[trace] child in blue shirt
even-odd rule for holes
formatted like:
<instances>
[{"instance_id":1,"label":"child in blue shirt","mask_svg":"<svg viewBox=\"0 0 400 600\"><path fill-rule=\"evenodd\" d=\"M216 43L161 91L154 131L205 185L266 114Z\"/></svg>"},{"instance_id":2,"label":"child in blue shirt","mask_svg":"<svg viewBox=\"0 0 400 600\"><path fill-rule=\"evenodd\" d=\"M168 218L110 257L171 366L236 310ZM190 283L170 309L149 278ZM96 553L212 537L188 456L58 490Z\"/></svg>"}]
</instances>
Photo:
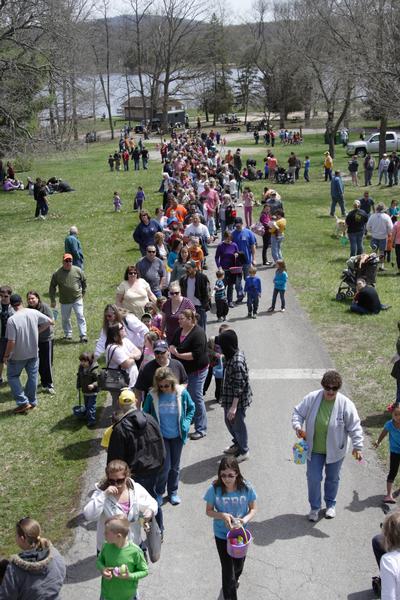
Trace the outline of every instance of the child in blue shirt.
<instances>
[{"instance_id":1,"label":"child in blue shirt","mask_svg":"<svg viewBox=\"0 0 400 600\"><path fill-rule=\"evenodd\" d=\"M285 263L283 260L277 260L276 263L277 269L273 280L274 286L273 294L272 299L272 303L267 312L275 312L275 307L276 301L278 294L280 295L281 305L281 312L285 312L285 293L287 284L288 276Z\"/></svg>"},{"instance_id":2,"label":"child in blue shirt","mask_svg":"<svg viewBox=\"0 0 400 600\"><path fill-rule=\"evenodd\" d=\"M305 157L304 168L304 178L306 182L308 182L310 181L309 177L310 163L309 155Z\"/></svg>"},{"instance_id":3,"label":"child in blue shirt","mask_svg":"<svg viewBox=\"0 0 400 600\"><path fill-rule=\"evenodd\" d=\"M247 278L246 276L244 291L247 295L248 318L256 318L258 310L259 304L259 300L261 296L261 282L260 278L256 276L257 271L256 267L252 266L248 270L249 274Z\"/></svg>"},{"instance_id":4,"label":"child in blue shirt","mask_svg":"<svg viewBox=\"0 0 400 600\"><path fill-rule=\"evenodd\" d=\"M395 403L392 414L392 419L386 422L377 440L373 445L376 449L383 439L389 434L390 460L390 468L387 480L387 494L383 500L386 503L393 504L397 503L392 494L393 484L398 472L400 464L400 405L396 404Z\"/></svg>"}]
</instances>

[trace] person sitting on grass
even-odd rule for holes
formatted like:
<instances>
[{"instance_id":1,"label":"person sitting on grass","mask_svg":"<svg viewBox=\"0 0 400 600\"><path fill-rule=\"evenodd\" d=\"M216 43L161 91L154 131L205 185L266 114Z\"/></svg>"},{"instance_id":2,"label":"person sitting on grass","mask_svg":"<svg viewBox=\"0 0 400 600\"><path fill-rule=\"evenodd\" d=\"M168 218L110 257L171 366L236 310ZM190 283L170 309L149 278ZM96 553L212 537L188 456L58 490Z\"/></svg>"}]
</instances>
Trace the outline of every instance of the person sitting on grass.
<instances>
[{"instance_id":1,"label":"person sitting on grass","mask_svg":"<svg viewBox=\"0 0 400 600\"><path fill-rule=\"evenodd\" d=\"M382 304L377 293L376 289L372 286L367 285L366 280L361 278L357 279L356 286L357 291L350 307L350 311L363 315L368 314L377 314L382 310L387 310L391 306Z\"/></svg>"}]
</instances>

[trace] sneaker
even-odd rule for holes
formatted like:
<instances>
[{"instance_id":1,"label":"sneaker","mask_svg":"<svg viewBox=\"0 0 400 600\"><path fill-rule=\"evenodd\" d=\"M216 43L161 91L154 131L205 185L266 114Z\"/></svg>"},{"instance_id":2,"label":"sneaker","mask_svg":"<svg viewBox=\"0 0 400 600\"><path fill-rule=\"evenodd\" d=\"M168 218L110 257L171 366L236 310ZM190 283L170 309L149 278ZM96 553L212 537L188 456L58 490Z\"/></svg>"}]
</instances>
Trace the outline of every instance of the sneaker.
<instances>
[{"instance_id":1,"label":"sneaker","mask_svg":"<svg viewBox=\"0 0 400 600\"><path fill-rule=\"evenodd\" d=\"M312 522L317 522L319 517L319 510L311 510L308 515L308 520Z\"/></svg>"},{"instance_id":2,"label":"sneaker","mask_svg":"<svg viewBox=\"0 0 400 600\"><path fill-rule=\"evenodd\" d=\"M240 454L236 454L236 458L238 463L240 463L249 459L250 455L248 451L246 453Z\"/></svg>"},{"instance_id":3,"label":"sneaker","mask_svg":"<svg viewBox=\"0 0 400 600\"><path fill-rule=\"evenodd\" d=\"M281 308L281 312L285 312L285 308Z\"/></svg>"},{"instance_id":4,"label":"sneaker","mask_svg":"<svg viewBox=\"0 0 400 600\"><path fill-rule=\"evenodd\" d=\"M250 313L248 313L247 317L250 318L252 318L252 314Z\"/></svg>"},{"instance_id":5,"label":"sneaker","mask_svg":"<svg viewBox=\"0 0 400 600\"><path fill-rule=\"evenodd\" d=\"M176 494L171 494L170 497L170 503L174 506L178 505L182 502L181 501L180 497Z\"/></svg>"},{"instance_id":6,"label":"sneaker","mask_svg":"<svg viewBox=\"0 0 400 600\"><path fill-rule=\"evenodd\" d=\"M252 316L253 319L256 319L257 318L257 314L255 312Z\"/></svg>"},{"instance_id":7,"label":"sneaker","mask_svg":"<svg viewBox=\"0 0 400 600\"><path fill-rule=\"evenodd\" d=\"M267 310L268 313L271 313L275 311L275 308L273 307L269 307Z\"/></svg>"},{"instance_id":8,"label":"sneaker","mask_svg":"<svg viewBox=\"0 0 400 600\"><path fill-rule=\"evenodd\" d=\"M223 320L223 318L222 317L218 317L217 322L222 322Z\"/></svg>"},{"instance_id":9,"label":"sneaker","mask_svg":"<svg viewBox=\"0 0 400 600\"><path fill-rule=\"evenodd\" d=\"M72 340L72 336L71 334L67 334L63 336L63 339L66 340L70 341Z\"/></svg>"},{"instance_id":10,"label":"sneaker","mask_svg":"<svg viewBox=\"0 0 400 600\"><path fill-rule=\"evenodd\" d=\"M49 386L47 387L43 387L43 391L51 395L55 395L55 390L53 386Z\"/></svg>"},{"instance_id":11,"label":"sneaker","mask_svg":"<svg viewBox=\"0 0 400 600\"><path fill-rule=\"evenodd\" d=\"M16 407L14 410L14 414L24 414L33 407L33 406L28 403L21 405Z\"/></svg>"},{"instance_id":12,"label":"sneaker","mask_svg":"<svg viewBox=\"0 0 400 600\"><path fill-rule=\"evenodd\" d=\"M200 432L195 432L189 435L189 436L191 440L198 440L203 438L207 434Z\"/></svg>"},{"instance_id":13,"label":"sneaker","mask_svg":"<svg viewBox=\"0 0 400 600\"><path fill-rule=\"evenodd\" d=\"M336 514L336 512L335 507L330 507L326 509L325 516L326 519L331 519L335 518Z\"/></svg>"},{"instance_id":14,"label":"sneaker","mask_svg":"<svg viewBox=\"0 0 400 600\"><path fill-rule=\"evenodd\" d=\"M231 302L228 304L229 308L234 308L235 306L236 305L232 302ZM399 274L400 276L400 271Z\"/></svg>"},{"instance_id":15,"label":"sneaker","mask_svg":"<svg viewBox=\"0 0 400 600\"><path fill-rule=\"evenodd\" d=\"M238 450L238 446L236 444L232 444L231 446L224 449L223 452L224 454L229 455L233 455L237 454Z\"/></svg>"},{"instance_id":16,"label":"sneaker","mask_svg":"<svg viewBox=\"0 0 400 600\"><path fill-rule=\"evenodd\" d=\"M88 339L86 335L82 335L84 336L80 336L80 342L83 343L87 343L88 341Z\"/></svg>"}]
</instances>

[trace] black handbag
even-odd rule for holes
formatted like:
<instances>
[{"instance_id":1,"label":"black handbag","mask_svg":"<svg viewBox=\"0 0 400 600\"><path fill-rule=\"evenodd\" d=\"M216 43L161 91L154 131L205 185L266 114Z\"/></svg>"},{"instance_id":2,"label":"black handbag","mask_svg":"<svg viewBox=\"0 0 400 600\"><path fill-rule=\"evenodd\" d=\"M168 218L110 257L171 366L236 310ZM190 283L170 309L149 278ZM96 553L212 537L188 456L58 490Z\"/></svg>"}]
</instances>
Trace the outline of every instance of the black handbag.
<instances>
[{"instance_id":1,"label":"black handbag","mask_svg":"<svg viewBox=\"0 0 400 600\"><path fill-rule=\"evenodd\" d=\"M105 369L101 369L98 375L98 387L100 390L111 391L118 391L129 384L129 374L124 370L119 367L117 368L110 368L109 365L111 361L116 348L114 348L108 361Z\"/></svg>"},{"instance_id":2,"label":"black handbag","mask_svg":"<svg viewBox=\"0 0 400 600\"><path fill-rule=\"evenodd\" d=\"M161 532L154 515L153 515L151 521L147 525L145 529L146 535L146 545L151 562L153 563L157 562L160 558L161 552Z\"/></svg>"},{"instance_id":3,"label":"black handbag","mask_svg":"<svg viewBox=\"0 0 400 600\"><path fill-rule=\"evenodd\" d=\"M391 372L391 376L397 380L398 379L400 379L400 359L398 359L394 364Z\"/></svg>"}]
</instances>

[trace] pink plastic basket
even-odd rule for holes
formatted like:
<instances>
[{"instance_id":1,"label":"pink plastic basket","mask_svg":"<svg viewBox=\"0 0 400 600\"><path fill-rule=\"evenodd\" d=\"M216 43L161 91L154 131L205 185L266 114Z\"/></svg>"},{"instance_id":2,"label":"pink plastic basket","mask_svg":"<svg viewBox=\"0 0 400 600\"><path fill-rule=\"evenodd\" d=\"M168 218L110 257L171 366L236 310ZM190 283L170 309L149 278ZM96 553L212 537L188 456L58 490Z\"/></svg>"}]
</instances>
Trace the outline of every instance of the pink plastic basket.
<instances>
[{"instance_id":1,"label":"pink plastic basket","mask_svg":"<svg viewBox=\"0 0 400 600\"><path fill-rule=\"evenodd\" d=\"M239 528L231 530L227 534L227 551L229 555L233 558L239 559L245 557L250 544L252 540L251 532L243 528ZM231 542L232 539L236 538L241 535L243 538L245 543L238 545L233 545Z\"/></svg>"}]
</instances>

